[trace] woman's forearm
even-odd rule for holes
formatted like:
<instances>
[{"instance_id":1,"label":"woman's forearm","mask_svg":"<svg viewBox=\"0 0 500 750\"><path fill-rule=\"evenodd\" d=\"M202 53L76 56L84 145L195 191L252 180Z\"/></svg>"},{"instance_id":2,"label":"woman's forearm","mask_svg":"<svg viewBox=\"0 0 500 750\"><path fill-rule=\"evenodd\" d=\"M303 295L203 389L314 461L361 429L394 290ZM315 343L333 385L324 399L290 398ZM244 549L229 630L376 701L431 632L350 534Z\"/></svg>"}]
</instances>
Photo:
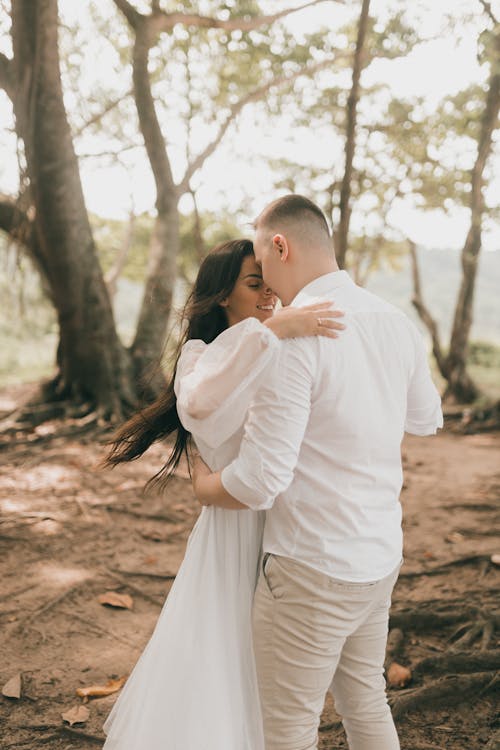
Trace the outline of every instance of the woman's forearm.
<instances>
[{"instance_id":1,"label":"woman's forearm","mask_svg":"<svg viewBox=\"0 0 500 750\"><path fill-rule=\"evenodd\" d=\"M248 506L241 503L226 491L222 484L220 471L215 473L205 474L202 476L197 476L194 485L195 496L202 505L208 506L212 506L235 510L248 509Z\"/></svg>"}]
</instances>

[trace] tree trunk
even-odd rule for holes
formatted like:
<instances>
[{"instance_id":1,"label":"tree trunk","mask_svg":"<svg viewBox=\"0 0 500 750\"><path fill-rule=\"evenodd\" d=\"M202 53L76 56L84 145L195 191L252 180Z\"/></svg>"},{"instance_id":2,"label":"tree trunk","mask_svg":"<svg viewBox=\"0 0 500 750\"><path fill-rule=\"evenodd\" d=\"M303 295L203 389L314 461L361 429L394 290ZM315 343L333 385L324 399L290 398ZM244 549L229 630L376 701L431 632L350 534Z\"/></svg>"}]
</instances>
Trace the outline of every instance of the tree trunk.
<instances>
[{"instance_id":1,"label":"tree trunk","mask_svg":"<svg viewBox=\"0 0 500 750\"><path fill-rule=\"evenodd\" d=\"M147 378L147 389L156 392L163 382L158 365L164 349L168 322L177 272L177 257L180 247L180 237L178 207L179 194L173 178L165 143L156 112L148 69L149 51L155 37L155 16L139 16L134 24L135 36L133 59L133 73L134 95L142 134L155 181L157 196L156 204L157 214L151 248L147 278L136 333L131 349L136 375L142 381Z\"/></svg>"},{"instance_id":2,"label":"tree trunk","mask_svg":"<svg viewBox=\"0 0 500 750\"><path fill-rule=\"evenodd\" d=\"M360 78L363 65L363 50L368 22L370 0L363 0L359 21L356 48L354 58L351 90L348 98L345 152L345 167L340 196L340 218L338 230L335 239L335 247L337 254L337 261L340 267L344 269L348 243L348 234L351 212L350 199L354 152L355 148L357 105L359 100Z\"/></svg>"},{"instance_id":3,"label":"tree trunk","mask_svg":"<svg viewBox=\"0 0 500 750\"><path fill-rule=\"evenodd\" d=\"M473 301L478 260L482 242L482 219L484 208L484 201L482 191L484 169L491 150L493 132L497 124L500 105L500 32L498 28L493 39L493 55L490 61L491 70L485 107L481 121L477 157L472 171L471 186L471 223L462 253L462 281L458 296L446 366L448 383L445 397L452 397L460 403L470 403L478 396L478 390L466 370L466 366L469 336L472 323Z\"/></svg>"},{"instance_id":4,"label":"tree trunk","mask_svg":"<svg viewBox=\"0 0 500 750\"><path fill-rule=\"evenodd\" d=\"M14 55L12 62L13 82L13 101L17 132L23 142L35 215L34 223L39 264L43 267L57 312L60 331L58 358L57 394L88 401L102 414L121 416L123 403L133 403L135 399L129 356L117 337L111 306L96 253L85 205L78 166L63 101L58 52L58 15L57 0L17 0L12 5L12 32Z\"/></svg>"}]
</instances>

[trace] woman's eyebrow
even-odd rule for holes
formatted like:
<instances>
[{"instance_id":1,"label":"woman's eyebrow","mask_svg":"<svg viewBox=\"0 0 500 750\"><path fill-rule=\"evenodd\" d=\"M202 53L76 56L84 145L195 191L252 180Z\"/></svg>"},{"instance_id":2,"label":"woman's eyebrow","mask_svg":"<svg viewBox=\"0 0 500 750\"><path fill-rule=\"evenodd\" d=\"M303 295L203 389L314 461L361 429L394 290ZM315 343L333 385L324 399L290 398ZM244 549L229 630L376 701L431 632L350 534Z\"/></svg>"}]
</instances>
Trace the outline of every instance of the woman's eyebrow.
<instances>
[{"instance_id":1,"label":"woman's eyebrow","mask_svg":"<svg viewBox=\"0 0 500 750\"><path fill-rule=\"evenodd\" d=\"M243 278L253 278L262 279L262 276L259 274L248 274Z\"/></svg>"}]
</instances>

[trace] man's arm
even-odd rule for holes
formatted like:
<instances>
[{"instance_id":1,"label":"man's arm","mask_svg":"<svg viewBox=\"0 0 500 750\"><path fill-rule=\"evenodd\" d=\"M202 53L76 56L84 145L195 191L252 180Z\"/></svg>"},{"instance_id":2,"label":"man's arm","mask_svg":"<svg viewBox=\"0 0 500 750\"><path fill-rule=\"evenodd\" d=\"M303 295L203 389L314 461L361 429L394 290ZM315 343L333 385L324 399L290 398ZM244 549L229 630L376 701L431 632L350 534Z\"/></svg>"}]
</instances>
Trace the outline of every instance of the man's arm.
<instances>
[{"instance_id":1,"label":"man's arm","mask_svg":"<svg viewBox=\"0 0 500 750\"><path fill-rule=\"evenodd\" d=\"M312 384L316 365L312 356L310 343L288 340L282 342L278 355L269 370L269 378L259 391L249 411L238 457L221 472L210 474L203 472L195 477L195 494L202 504L230 508L250 508L256 510L271 508L277 496L287 489L291 482L310 413Z\"/></svg>"},{"instance_id":2,"label":"man's arm","mask_svg":"<svg viewBox=\"0 0 500 750\"><path fill-rule=\"evenodd\" d=\"M415 356L415 364L408 390L407 411L405 425L405 431L409 433L422 436L435 434L438 428L443 428L443 419L440 396L433 382L424 343L418 329L414 328Z\"/></svg>"}]
</instances>

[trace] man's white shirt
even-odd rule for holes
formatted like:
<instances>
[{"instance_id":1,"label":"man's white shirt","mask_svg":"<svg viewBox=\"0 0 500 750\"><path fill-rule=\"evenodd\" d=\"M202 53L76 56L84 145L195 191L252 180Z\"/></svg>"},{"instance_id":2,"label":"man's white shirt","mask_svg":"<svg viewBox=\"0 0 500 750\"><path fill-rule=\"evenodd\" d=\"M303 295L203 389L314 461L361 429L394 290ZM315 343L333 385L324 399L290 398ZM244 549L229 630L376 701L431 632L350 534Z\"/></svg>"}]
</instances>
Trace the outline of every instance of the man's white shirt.
<instances>
[{"instance_id":1,"label":"man's white shirt","mask_svg":"<svg viewBox=\"0 0 500 750\"><path fill-rule=\"evenodd\" d=\"M239 456L222 471L222 485L231 495L254 510L267 509L263 551L293 558L332 577L352 582L378 580L391 572L402 559L401 506L399 500L402 483L401 442L405 431L418 435L433 435L443 424L440 397L431 379L425 347L417 327L398 309L355 284L344 270L320 276L301 290L291 304L300 307L321 299L331 299L345 314L346 328L335 341L321 336L281 340L277 354L270 365L268 377L249 409Z\"/></svg>"}]
</instances>

